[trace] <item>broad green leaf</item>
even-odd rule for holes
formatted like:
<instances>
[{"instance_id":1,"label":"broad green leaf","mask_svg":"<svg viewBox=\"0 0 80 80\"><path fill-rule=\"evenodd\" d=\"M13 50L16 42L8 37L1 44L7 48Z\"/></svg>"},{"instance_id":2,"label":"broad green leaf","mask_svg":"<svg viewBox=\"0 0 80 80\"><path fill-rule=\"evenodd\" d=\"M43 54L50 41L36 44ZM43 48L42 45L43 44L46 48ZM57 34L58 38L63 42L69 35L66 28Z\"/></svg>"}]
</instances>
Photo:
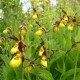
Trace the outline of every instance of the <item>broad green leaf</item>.
<instances>
[{"instance_id":1,"label":"broad green leaf","mask_svg":"<svg viewBox=\"0 0 80 80\"><path fill-rule=\"evenodd\" d=\"M31 73L39 77L44 80L54 80L51 73L49 71L39 68L35 68L37 69L34 69Z\"/></svg>"},{"instance_id":2,"label":"broad green leaf","mask_svg":"<svg viewBox=\"0 0 80 80\"><path fill-rule=\"evenodd\" d=\"M48 69L50 70L50 68L53 62L57 61L58 59L65 55L65 52L61 51L60 50L57 54L55 53L53 57L53 59L51 59L48 65Z\"/></svg>"},{"instance_id":3,"label":"broad green leaf","mask_svg":"<svg viewBox=\"0 0 80 80\"><path fill-rule=\"evenodd\" d=\"M2 59L7 67L9 66L9 57L6 55L4 55L0 54L1 59Z\"/></svg>"},{"instance_id":4,"label":"broad green leaf","mask_svg":"<svg viewBox=\"0 0 80 80\"><path fill-rule=\"evenodd\" d=\"M11 80L16 79L16 75L13 69L7 69L7 80Z\"/></svg>"},{"instance_id":5,"label":"broad green leaf","mask_svg":"<svg viewBox=\"0 0 80 80\"><path fill-rule=\"evenodd\" d=\"M66 72L61 76L61 80L65 80L72 75L74 75L74 72L75 68L73 69L71 69ZM77 73L80 72L80 68L76 68L76 71Z\"/></svg>"},{"instance_id":6,"label":"broad green leaf","mask_svg":"<svg viewBox=\"0 0 80 80\"><path fill-rule=\"evenodd\" d=\"M4 66L2 68L2 73L4 80L12 80L16 78L14 70L8 67Z\"/></svg>"}]
</instances>

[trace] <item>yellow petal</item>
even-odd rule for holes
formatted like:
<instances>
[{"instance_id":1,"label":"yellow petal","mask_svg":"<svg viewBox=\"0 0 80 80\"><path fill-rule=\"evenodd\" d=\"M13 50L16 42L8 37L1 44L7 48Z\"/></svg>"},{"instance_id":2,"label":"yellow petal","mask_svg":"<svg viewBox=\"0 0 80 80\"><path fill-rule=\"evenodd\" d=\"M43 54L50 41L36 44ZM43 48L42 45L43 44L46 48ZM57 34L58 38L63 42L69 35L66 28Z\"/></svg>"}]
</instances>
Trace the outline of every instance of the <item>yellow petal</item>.
<instances>
[{"instance_id":1,"label":"yellow petal","mask_svg":"<svg viewBox=\"0 0 80 80\"><path fill-rule=\"evenodd\" d=\"M27 66L29 67L25 67L24 70L25 71L31 71L32 70L32 66Z\"/></svg>"},{"instance_id":2,"label":"yellow petal","mask_svg":"<svg viewBox=\"0 0 80 80\"><path fill-rule=\"evenodd\" d=\"M72 23L66 28L70 31L72 31L74 27L74 24Z\"/></svg>"},{"instance_id":3,"label":"yellow petal","mask_svg":"<svg viewBox=\"0 0 80 80\"><path fill-rule=\"evenodd\" d=\"M3 29L3 34L8 34L8 30L6 28L4 31Z\"/></svg>"},{"instance_id":4,"label":"yellow petal","mask_svg":"<svg viewBox=\"0 0 80 80\"><path fill-rule=\"evenodd\" d=\"M42 34L42 30L41 29L35 32L36 37L37 36L41 36Z\"/></svg>"},{"instance_id":5,"label":"yellow petal","mask_svg":"<svg viewBox=\"0 0 80 80\"><path fill-rule=\"evenodd\" d=\"M14 53L18 52L18 47L13 48L15 47L13 47L10 52L12 54L16 54Z\"/></svg>"},{"instance_id":6,"label":"yellow petal","mask_svg":"<svg viewBox=\"0 0 80 80\"><path fill-rule=\"evenodd\" d=\"M42 46L39 51L39 56L43 56L42 55L44 51L43 46Z\"/></svg>"},{"instance_id":7,"label":"yellow petal","mask_svg":"<svg viewBox=\"0 0 80 80\"><path fill-rule=\"evenodd\" d=\"M32 17L32 19L35 19L33 20L37 19L37 14L34 14Z\"/></svg>"},{"instance_id":8,"label":"yellow petal","mask_svg":"<svg viewBox=\"0 0 80 80\"><path fill-rule=\"evenodd\" d=\"M21 35L25 36L26 34L26 30L21 30Z\"/></svg>"},{"instance_id":9,"label":"yellow petal","mask_svg":"<svg viewBox=\"0 0 80 80\"><path fill-rule=\"evenodd\" d=\"M0 39L0 44L2 44L2 39Z\"/></svg>"},{"instance_id":10,"label":"yellow petal","mask_svg":"<svg viewBox=\"0 0 80 80\"><path fill-rule=\"evenodd\" d=\"M9 67L15 68L19 67L22 63L22 58L17 56L14 56L12 60L11 60L9 64L11 66Z\"/></svg>"},{"instance_id":11,"label":"yellow petal","mask_svg":"<svg viewBox=\"0 0 80 80\"><path fill-rule=\"evenodd\" d=\"M58 27L54 27L53 29L55 32L59 32L59 28Z\"/></svg>"},{"instance_id":12,"label":"yellow petal","mask_svg":"<svg viewBox=\"0 0 80 80\"><path fill-rule=\"evenodd\" d=\"M45 61L46 60L46 56L42 56L42 60Z\"/></svg>"},{"instance_id":13,"label":"yellow petal","mask_svg":"<svg viewBox=\"0 0 80 80\"><path fill-rule=\"evenodd\" d=\"M59 27L64 28L65 27L64 23L60 22Z\"/></svg>"},{"instance_id":14,"label":"yellow petal","mask_svg":"<svg viewBox=\"0 0 80 80\"><path fill-rule=\"evenodd\" d=\"M41 60L41 65L46 68L47 66L47 61Z\"/></svg>"}]
</instances>

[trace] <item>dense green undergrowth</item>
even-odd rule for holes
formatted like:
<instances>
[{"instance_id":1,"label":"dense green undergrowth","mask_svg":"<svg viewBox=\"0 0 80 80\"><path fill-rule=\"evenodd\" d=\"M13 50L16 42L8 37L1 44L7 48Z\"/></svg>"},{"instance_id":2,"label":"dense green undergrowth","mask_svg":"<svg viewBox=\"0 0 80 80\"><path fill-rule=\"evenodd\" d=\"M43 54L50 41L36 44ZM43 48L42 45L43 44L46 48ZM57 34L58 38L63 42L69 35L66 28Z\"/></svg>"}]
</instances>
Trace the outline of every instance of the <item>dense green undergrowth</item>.
<instances>
[{"instance_id":1,"label":"dense green undergrowth","mask_svg":"<svg viewBox=\"0 0 80 80\"><path fill-rule=\"evenodd\" d=\"M64 5L65 1L62 0L62 4L57 4L55 7L51 6L49 1L47 0L39 1L35 0L30 0L30 1L32 5L30 9L25 13L22 10L22 5L19 0L11 0L13 1L7 0L1 0L0 3L1 4L0 7L3 11L3 18L0 18L0 80L80 80L80 21L79 17L80 8L76 6L72 6L72 8L70 4L68 7L65 3L65 8Z\"/></svg>"}]
</instances>

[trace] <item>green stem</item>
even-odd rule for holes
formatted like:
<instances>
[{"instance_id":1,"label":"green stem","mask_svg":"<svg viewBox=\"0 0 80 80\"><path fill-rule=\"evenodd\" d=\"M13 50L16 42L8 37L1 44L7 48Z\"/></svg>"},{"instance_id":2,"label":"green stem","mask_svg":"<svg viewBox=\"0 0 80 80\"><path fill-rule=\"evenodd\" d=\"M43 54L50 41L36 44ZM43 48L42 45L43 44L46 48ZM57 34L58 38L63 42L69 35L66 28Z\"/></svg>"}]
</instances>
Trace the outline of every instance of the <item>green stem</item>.
<instances>
[{"instance_id":1,"label":"green stem","mask_svg":"<svg viewBox=\"0 0 80 80\"><path fill-rule=\"evenodd\" d=\"M22 66L22 80L24 80L24 76L23 65Z\"/></svg>"},{"instance_id":2,"label":"green stem","mask_svg":"<svg viewBox=\"0 0 80 80\"><path fill-rule=\"evenodd\" d=\"M78 57L78 53L77 51L75 61L75 65L74 76L74 80L76 80L76 73L77 65Z\"/></svg>"},{"instance_id":3,"label":"green stem","mask_svg":"<svg viewBox=\"0 0 80 80\"><path fill-rule=\"evenodd\" d=\"M36 80L39 80L39 78L40 77L36 76Z\"/></svg>"},{"instance_id":4,"label":"green stem","mask_svg":"<svg viewBox=\"0 0 80 80\"><path fill-rule=\"evenodd\" d=\"M28 74L27 79L27 80L31 80L30 74L28 72L27 76Z\"/></svg>"},{"instance_id":5,"label":"green stem","mask_svg":"<svg viewBox=\"0 0 80 80\"><path fill-rule=\"evenodd\" d=\"M63 43L64 41L64 50L65 48L65 37ZM65 27L63 33L65 36Z\"/></svg>"},{"instance_id":6,"label":"green stem","mask_svg":"<svg viewBox=\"0 0 80 80\"><path fill-rule=\"evenodd\" d=\"M69 39L71 42L71 37L72 35L71 30L68 35L69 35Z\"/></svg>"}]
</instances>

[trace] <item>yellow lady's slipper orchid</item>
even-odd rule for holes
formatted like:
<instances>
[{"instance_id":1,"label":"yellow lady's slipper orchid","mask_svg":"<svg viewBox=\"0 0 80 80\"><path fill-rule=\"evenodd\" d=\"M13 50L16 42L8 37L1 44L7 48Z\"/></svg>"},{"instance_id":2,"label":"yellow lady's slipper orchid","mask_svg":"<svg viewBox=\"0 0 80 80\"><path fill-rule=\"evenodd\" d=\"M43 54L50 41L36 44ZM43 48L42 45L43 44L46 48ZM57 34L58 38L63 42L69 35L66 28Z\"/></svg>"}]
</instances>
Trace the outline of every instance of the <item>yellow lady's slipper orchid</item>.
<instances>
[{"instance_id":1,"label":"yellow lady's slipper orchid","mask_svg":"<svg viewBox=\"0 0 80 80\"><path fill-rule=\"evenodd\" d=\"M10 51L11 54L14 54L19 51L18 48L18 43L16 43L12 49Z\"/></svg>"},{"instance_id":2,"label":"yellow lady's slipper orchid","mask_svg":"<svg viewBox=\"0 0 80 80\"><path fill-rule=\"evenodd\" d=\"M41 29L35 32L36 37L37 36L41 36L42 34L42 30Z\"/></svg>"},{"instance_id":3,"label":"yellow lady's slipper orchid","mask_svg":"<svg viewBox=\"0 0 80 80\"><path fill-rule=\"evenodd\" d=\"M26 34L26 30L24 29L21 30L21 35L25 36Z\"/></svg>"},{"instance_id":4,"label":"yellow lady's slipper orchid","mask_svg":"<svg viewBox=\"0 0 80 80\"><path fill-rule=\"evenodd\" d=\"M24 71L28 71L27 72L32 70L32 66L27 66L29 67L25 67L24 70Z\"/></svg>"},{"instance_id":5,"label":"yellow lady's slipper orchid","mask_svg":"<svg viewBox=\"0 0 80 80\"><path fill-rule=\"evenodd\" d=\"M41 60L41 65L46 68L47 68L47 61L43 60Z\"/></svg>"},{"instance_id":6,"label":"yellow lady's slipper orchid","mask_svg":"<svg viewBox=\"0 0 80 80\"><path fill-rule=\"evenodd\" d=\"M11 66L9 67L15 68L19 67L22 63L22 58L16 55L16 56L13 57L9 64Z\"/></svg>"},{"instance_id":7,"label":"yellow lady's slipper orchid","mask_svg":"<svg viewBox=\"0 0 80 80\"><path fill-rule=\"evenodd\" d=\"M3 30L3 34L8 34L9 30L8 29L4 29L6 30Z\"/></svg>"},{"instance_id":8,"label":"yellow lady's slipper orchid","mask_svg":"<svg viewBox=\"0 0 80 80\"><path fill-rule=\"evenodd\" d=\"M65 26L63 22L60 22L59 27L64 28Z\"/></svg>"},{"instance_id":9,"label":"yellow lady's slipper orchid","mask_svg":"<svg viewBox=\"0 0 80 80\"><path fill-rule=\"evenodd\" d=\"M46 60L46 56L42 56L42 60L46 61L44 60Z\"/></svg>"},{"instance_id":10,"label":"yellow lady's slipper orchid","mask_svg":"<svg viewBox=\"0 0 80 80\"><path fill-rule=\"evenodd\" d=\"M59 32L59 28L55 26L53 29L54 32Z\"/></svg>"},{"instance_id":11,"label":"yellow lady's slipper orchid","mask_svg":"<svg viewBox=\"0 0 80 80\"><path fill-rule=\"evenodd\" d=\"M38 18L37 15L38 14L34 14L32 17L33 20L34 18L34 20Z\"/></svg>"},{"instance_id":12,"label":"yellow lady's slipper orchid","mask_svg":"<svg viewBox=\"0 0 80 80\"><path fill-rule=\"evenodd\" d=\"M74 23L72 23L66 28L70 31L72 31L74 27Z\"/></svg>"},{"instance_id":13,"label":"yellow lady's slipper orchid","mask_svg":"<svg viewBox=\"0 0 80 80\"><path fill-rule=\"evenodd\" d=\"M44 51L44 49L42 45L39 51L39 56L43 56L42 55Z\"/></svg>"},{"instance_id":14,"label":"yellow lady's slipper orchid","mask_svg":"<svg viewBox=\"0 0 80 80\"><path fill-rule=\"evenodd\" d=\"M0 39L0 44L2 44L2 39Z\"/></svg>"},{"instance_id":15,"label":"yellow lady's slipper orchid","mask_svg":"<svg viewBox=\"0 0 80 80\"><path fill-rule=\"evenodd\" d=\"M63 18L64 22L68 22L68 18L66 14Z\"/></svg>"}]
</instances>

